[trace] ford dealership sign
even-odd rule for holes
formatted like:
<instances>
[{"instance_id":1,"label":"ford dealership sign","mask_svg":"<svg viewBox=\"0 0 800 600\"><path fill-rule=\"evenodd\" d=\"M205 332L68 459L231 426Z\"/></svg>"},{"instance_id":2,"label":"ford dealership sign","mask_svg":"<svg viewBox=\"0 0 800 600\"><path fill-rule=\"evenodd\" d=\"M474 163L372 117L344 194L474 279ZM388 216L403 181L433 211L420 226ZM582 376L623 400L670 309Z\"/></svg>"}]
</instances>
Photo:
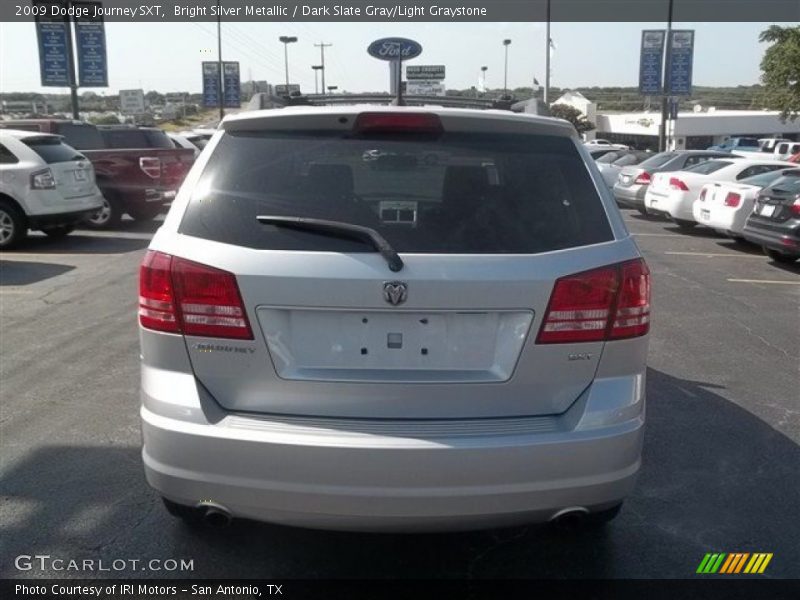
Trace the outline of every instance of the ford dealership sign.
<instances>
[{"instance_id":1,"label":"ford dealership sign","mask_svg":"<svg viewBox=\"0 0 800 600\"><path fill-rule=\"evenodd\" d=\"M394 61L403 61L414 58L420 55L422 51L422 46L417 42L409 39L392 37L380 39L373 42L368 46L368 53L372 56L381 60Z\"/></svg>"}]
</instances>

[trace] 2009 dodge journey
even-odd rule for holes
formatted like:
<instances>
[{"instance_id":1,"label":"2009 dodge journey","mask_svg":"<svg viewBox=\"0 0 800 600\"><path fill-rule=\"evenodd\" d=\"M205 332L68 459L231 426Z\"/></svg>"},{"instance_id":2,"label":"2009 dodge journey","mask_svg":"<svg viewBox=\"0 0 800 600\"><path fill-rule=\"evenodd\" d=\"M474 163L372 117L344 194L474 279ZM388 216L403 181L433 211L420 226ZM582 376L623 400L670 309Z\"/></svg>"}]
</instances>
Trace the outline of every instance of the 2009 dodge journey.
<instances>
[{"instance_id":1,"label":"2009 dodge journey","mask_svg":"<svg viewBox=\"0 0 800 600\"><path fill-rule=\"evenodd\" d=\"M645 410L645 366L650 314L650 274L602 179L571 126L566 121L507 112L421 107L350 107L302 107L247 113L225 119L190 173L141 264L139 299L143 456L147 479L174 515L245 518L317 528L392 531L476 529L584 515L598 522L611 519L632 487L640 464Z\"/></svg>"}]
</instances>

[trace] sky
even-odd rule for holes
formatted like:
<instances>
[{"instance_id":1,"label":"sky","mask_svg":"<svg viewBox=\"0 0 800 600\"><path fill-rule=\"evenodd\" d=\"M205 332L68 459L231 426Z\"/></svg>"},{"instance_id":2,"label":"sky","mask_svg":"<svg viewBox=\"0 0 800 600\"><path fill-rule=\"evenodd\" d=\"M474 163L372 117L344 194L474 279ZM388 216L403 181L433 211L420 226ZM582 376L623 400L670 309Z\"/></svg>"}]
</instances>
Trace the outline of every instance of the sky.
<instances>
[{"instance_id":1,"label":"sky","mask_svg":"<svg viewBox=\"0 0 800 600\"><path fill-rule=\"evenodd\" d=\"M334 44L326 50L326 83L351 92L389 90L387 64L367 56L366 48L372 40L391 35L412 38L423 45L423 54L413 64L446 64L446 86L459 89L477 85L481 66L487 66L487 86L503 87L504 39L509 37L508 88L530 86L534 77L544 84L545 25L541 23L253 23L222 23L223 60L239 60L242 80L254 79L278 83L285 82L283 46L277 38L282 35L298 36L298 42L288 46L290 79L308 93L314 91L314 72L310 66L320 62L319 49L312 44L322 42ZM115 93L120 89L199 92L201 88L201 60L217 60L216 23L203 22L159 23L106 23L110 88L90 91ZM552 23L551 32L555 47L552 57L551 85L563 88L598 86L637 86L641 29L663 28L663 23ZM758 34L770 23L675 23L674 28L695 29L694 85L712 86L750 85L759 82L759 66L766 45L758 42ZM33 23L0 23L0 91L58 92L67 90L40 87L35 27Z\"/></svg>"}]
</instances>

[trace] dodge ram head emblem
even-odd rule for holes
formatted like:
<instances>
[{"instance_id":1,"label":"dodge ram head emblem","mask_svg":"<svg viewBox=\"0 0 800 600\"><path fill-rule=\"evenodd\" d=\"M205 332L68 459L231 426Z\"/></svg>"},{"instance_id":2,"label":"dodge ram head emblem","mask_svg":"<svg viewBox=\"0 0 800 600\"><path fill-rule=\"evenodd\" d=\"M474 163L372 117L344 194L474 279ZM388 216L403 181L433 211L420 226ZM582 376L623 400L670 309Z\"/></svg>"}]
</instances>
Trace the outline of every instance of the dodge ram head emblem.
<instances>
[{"instance_id":1,"label":"dodge ram head emblem","mask_svg":"<svg viewBox=\"0 0 800 600\"><path fill-rule=\"evenodd\" d=\"M407 284L399 281L384 282L383 293L383 297L389 304L396 305L402 304L406 301L408 292Z\"/></svg>"}]
</instances>

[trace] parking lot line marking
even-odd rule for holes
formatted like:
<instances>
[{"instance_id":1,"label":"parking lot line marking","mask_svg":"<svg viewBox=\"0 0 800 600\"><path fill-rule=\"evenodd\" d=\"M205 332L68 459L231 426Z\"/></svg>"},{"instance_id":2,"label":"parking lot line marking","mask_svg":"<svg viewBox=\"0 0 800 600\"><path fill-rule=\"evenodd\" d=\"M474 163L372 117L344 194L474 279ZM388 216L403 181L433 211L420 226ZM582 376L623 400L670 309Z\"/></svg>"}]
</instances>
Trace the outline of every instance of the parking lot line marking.
<instances>
[{"instance_id":1,"label":"parking lot line marking","mask_svg":"<svg viewBox=\"0 0 800 600\"><path fill-rule=\"evenodd\" d=\"M655 233L639 233L633 232L632 235L644 237L686 237L677 234Z\"/></svg>"},{"instance_id":2,"label":"parking lot line marking","mask_svg":"<svg viewBox=\"0 0 800 600\"><path fill-rule=\"evenodd\" d=\"M32 294L33 292L29 290L22 290L6 289L0 288L0 295L6 294L10 295L15 294Z\"/></svg>"},{"instance_id":3,"label":"parking lot line marking","mask_svg":"<svg viewBox=\"0 0 800 600\"><path fill-rule=\"evenodd\" d=\"M14 262L13 258L40 258L44 259L53 258L67 258L90 257L109 257L118 256L125 253L42 253L25 253L13 252L15 253L4 254L0 253L0 258Z\"/></svg>"},{"instance_id":4,"label":"parking lot line marking","mask_svg":"<svg viewBox=\"0 0 800 600\"><path fill-rule=\"evenodd\" d=\"M766 257L759 255L742 254L724 253L687 252L679 251L665 251L664 254L669 255L675 255L698 256L711 258L716 257L746 258L750 258L762 260L766 260Z\"/></svg>"},{"instance_id":5,"label":"parking lot line marking","mask_svg":"<svg viewBox=\"0 0 800 600\"><path fill-rule=\"evenodd\" d=\"M800 285L800 281L773 280L742 279L727 278L727 282L744 283L757 283L766 284L789 285Z\"/></svg>"}]
</instances>

